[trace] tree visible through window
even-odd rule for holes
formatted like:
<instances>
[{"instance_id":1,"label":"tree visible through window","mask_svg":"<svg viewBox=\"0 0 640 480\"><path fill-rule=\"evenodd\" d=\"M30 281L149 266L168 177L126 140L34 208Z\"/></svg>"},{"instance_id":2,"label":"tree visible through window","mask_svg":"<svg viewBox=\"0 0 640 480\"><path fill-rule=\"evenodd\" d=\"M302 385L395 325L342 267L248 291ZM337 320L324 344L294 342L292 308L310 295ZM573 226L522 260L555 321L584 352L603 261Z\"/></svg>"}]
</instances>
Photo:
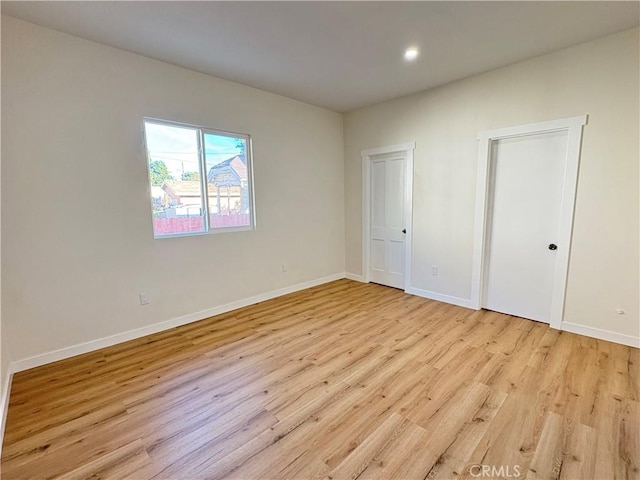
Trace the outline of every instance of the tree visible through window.
<instances>
[{"instance_id":1,"label":"tree visible through window","mask_svg":"<svg viewBox=\"0 0 640 480\"><path fill-rule=\"evenodd\" d=\"M145 119L144 125L151 194L154 236L161 237L250 229L254 227L250 135L225 132L199 127L149 119Z\"/></svg>"}]
</instances>

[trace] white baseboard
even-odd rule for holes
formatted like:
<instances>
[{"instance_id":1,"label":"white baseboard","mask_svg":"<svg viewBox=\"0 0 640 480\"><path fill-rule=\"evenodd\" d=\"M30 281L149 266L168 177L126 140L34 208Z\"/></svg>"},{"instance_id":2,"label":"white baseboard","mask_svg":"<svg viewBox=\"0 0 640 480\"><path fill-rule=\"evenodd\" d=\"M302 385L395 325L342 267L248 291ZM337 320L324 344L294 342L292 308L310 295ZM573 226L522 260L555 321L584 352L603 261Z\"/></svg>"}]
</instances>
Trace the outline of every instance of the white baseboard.
<instances>
[{"instance_id":1,"label":"white baseboard","mask_svg":"<svg viewBox=\"0 0 640 480\"><path fill-rule=\"evenodd\" d=\"M477 310L470 299L465 299L458 297L442 294L426 290L416 288L412 287L408 287L404 289L406 293L430 299L463 307L472 309Z\"/></svg>"},{"instance_id":2,"label":"white baseboard","mask_svg":"<svg viewBox=\"0 0 640 480\"><path fill-rule=\"evenodd\" d=\"M79 344L12 362L10 366L10 374L26 370L135 339L214 316L288 294L344 278L364 282L363 276L349 273L339 273L317 279L293 285L229 303L125 332ZM631 346L640 347L640 339L634 337L595 328L564 322L561 328L566 331ZM471 300L410 287L404 291L410 294L467 308L475 309ZM8 392L4 390L0 393L3 397L0 401L8 400ZM7 408L6 402L0 404L0 408Z\"/></svg>"},{"instance_id":3,"label":"white baseboard","mask_svg":"<svg viewBox=\"0 0 640 480\"><path fill-rule=\"evenodd\" d=\"M1 387L2 389L0 392L0 457L1 455L8 410L13 372L12 365L9 365L7 375Z\"/></svg>"},{"instance_id":4,"label":"white baseboard","mask_svg":"<svg viewBox=\"0 0 640 480\"><path fill-rule=\"evenodd\" d=\"M254 304L288 294L337 280L345 278L345 273L339 273L317 279L293 285L229 303L164 321L140 328L64 348L12 362L11 366L13 372L18 372L100 349L187 324Z\"/></svg>"},{"instance_id":5,"label":"white baseboard","mask_svg":"<svg viewBox=\"0 0 640 480\"><path fill-rule=\"evenodd\" d=\"M365 283L367 283L362 275L346 272L345 274L345 278L351 280L360 282Z\"/></svg>"},{"instance_id":6,"label":"white baseboard","mask_svg":"<svg viewBox=\"0 0 640 480\"><path fill-rule=\"evenodd\" d=\"M633 347L640 348L640 338L622 334L615 332L568 322L561 322L561 330L577 334L595 338Z\"/></svg>"}]
</instances>

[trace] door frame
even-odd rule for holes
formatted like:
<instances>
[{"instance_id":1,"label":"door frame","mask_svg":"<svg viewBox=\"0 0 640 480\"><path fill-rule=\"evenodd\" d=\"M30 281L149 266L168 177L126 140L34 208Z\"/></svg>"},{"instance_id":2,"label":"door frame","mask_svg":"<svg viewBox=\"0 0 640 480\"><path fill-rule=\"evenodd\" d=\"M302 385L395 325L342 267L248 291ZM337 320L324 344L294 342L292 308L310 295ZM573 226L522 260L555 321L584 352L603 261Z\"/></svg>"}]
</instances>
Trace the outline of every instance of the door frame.
<instances>
[{"instance_id":1,"label":"door frame","mask_svg":"<svg viewBox=\"0 0 640 480\"><path fill-rule=\"evenodd\" d=\"M411 272L411 253L412 219L413 177L413 172L415 141L365 150L361 150L362 166L362 276L365 283L370 283L370 234L371 194L371 160L373 156L398 153L404 154L405 158L404 217L404 221L407 232L405 236L404 287L405 292L410 284Z\"/></svg>"},{"instance_id":2,"label":"door frame","mask_svg":"<svg viewBox=\"0 0 640 480\"><path fill-rule=\"evenodd\" d=\"M504 139L566 130L568 140L565 162L565 171L560 212L559 234L557 240L558 248L553 278L550 327L561 330L564 308L573 221L583 127L587 122L587 115L578 116L479 132L478 137L479 144L474 229L471 300L474 309L481 309L484 284L484 270L486 265L489 206L493 191L490 187L492 174L491 167L492 146L494 141Z\"/></svg>"}]
</instances>

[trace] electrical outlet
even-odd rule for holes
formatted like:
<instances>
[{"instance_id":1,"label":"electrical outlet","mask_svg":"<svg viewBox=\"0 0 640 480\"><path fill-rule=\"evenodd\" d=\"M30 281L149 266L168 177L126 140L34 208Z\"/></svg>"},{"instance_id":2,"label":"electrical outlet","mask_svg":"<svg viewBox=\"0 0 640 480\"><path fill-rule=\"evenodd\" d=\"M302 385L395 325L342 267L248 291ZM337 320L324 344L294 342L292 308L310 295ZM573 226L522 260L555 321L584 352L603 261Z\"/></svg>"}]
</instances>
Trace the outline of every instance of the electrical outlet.
<instances>
[{"instance_id":1,"label":"electrical outlet","mask_svg":"<svg viewBox=\"0 0 640 480\"><path fill-rule=\"evenodd\" d=\"M287 272L287 265L283 263L281 266L281 272Z\"/></svg>"},{"instance_id":2,"label":"electrical outlet","mask_svg":"<svg viewBox=\"0 0 640 480\"><path fill-rule=\"evenodd\" d=\"M437 265L432 265L431 270L431 271L432 276L438 276L439 272L438 267Z\"/></svg>"},{"instance_id":3,"label":"electrical outlet","mask_svg":"<svg viewBox=\"0 0 640 480\"><path fill-rule=\"evenodd\" d=\"M150 304L150 298L149 293L145 292L139 294L140 304L141 305L146 305Z\"/></svg>"}]
</instances>

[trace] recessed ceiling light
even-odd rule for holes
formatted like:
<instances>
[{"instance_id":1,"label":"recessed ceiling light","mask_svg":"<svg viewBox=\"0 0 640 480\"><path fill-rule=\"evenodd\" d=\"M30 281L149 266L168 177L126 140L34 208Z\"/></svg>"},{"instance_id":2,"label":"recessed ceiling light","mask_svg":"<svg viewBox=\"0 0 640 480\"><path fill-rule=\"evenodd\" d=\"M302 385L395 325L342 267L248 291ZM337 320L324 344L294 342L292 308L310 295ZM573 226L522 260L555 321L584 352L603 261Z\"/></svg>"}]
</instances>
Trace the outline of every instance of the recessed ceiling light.
<instances>
[{"instance_id":1,"label":"recessed ceiling light","mask_svg":"<svg viewBox=\"0 0 640 480\"><path fill-rule=\"evenodd\" d=\"M405 51L404 56L405 60L409 61L413 61L414 60L418 57L419 53L418 49L415 47L410 47Z\"/></svg>"}]
</instances>

